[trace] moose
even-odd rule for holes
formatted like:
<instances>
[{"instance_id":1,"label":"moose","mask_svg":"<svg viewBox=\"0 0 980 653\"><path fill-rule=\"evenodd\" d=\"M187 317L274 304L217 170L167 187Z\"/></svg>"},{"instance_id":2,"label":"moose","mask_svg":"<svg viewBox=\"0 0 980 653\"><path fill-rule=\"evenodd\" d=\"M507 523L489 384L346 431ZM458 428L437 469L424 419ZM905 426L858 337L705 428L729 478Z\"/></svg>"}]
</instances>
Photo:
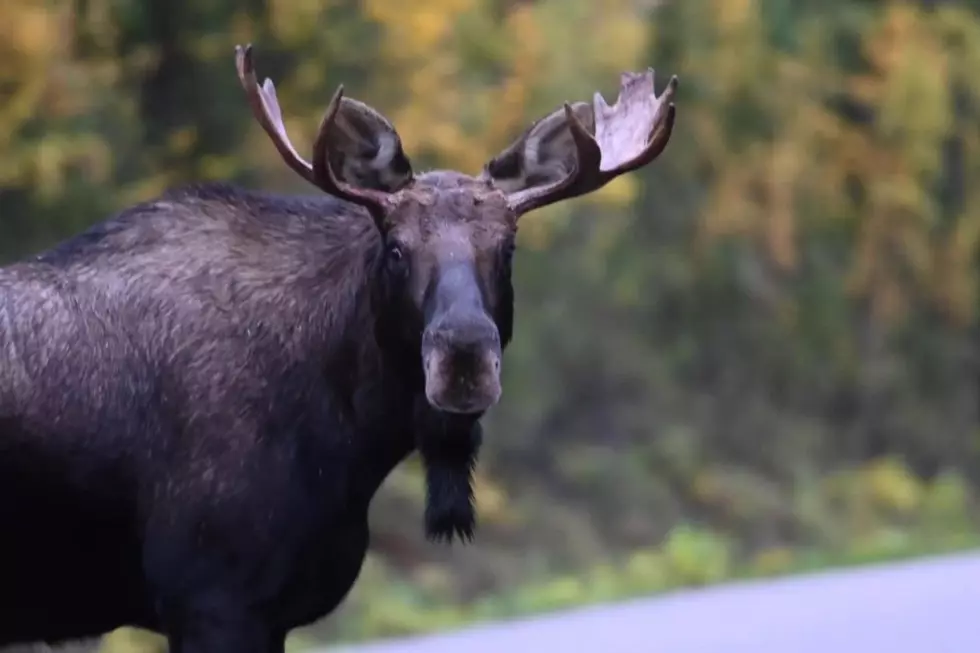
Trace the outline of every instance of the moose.
<instances>
[{"instance_id":1,"label":"moose","mask_svg":"<svg viewBox=\"0 0 980 653\"><path fill-rule=\"evenodd\" d=\"M289 142L273 82L258 83L250 45L236 47L236 68L252 112L287 165L323 193L309 196L266 193L218 182L187 184L122 211L41 253L0 268L0 599L0 645L85 639L128 625L163 633L172 653L283 653L288 632L332 613L357 580L369 542L368 504L388 473L416 451L426 470L425 536L434 541L472 540L476 522L470 478L482 440L480 419L501 397L500 362L513 330L512 260L519 217L537 208L597 190L616 177L651 163L665 148L673 131L676 75L657 96L653 70L622 74L618 100L610 107L597 92L592 102L568 103L532 124L475 177L445 169L416 174L393 125L374 108L336 91L325 112L308 163Z\"/></svg>"}]
</instances>

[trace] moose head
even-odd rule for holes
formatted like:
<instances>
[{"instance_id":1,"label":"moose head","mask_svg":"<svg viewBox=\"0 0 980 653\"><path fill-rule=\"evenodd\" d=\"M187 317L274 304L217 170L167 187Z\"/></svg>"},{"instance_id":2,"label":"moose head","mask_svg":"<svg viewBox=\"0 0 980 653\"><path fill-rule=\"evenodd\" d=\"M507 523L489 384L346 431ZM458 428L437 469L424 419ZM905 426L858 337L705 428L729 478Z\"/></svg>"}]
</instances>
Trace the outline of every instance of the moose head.
<instances>
[{"instance_id":1,"label":"moose head","mask_svg":"<svg viewBox=\"0 0 980 653\"><path fill-rule=\"evenodd\" d=\"M663 151L671 137L675 114L676 76L672 76L660 97L655 94L654 71L622 74L618 101L610 107L598 92L591 102L564 103L562 107L530 125L525 132L474 176L451 171L416 174L393 125L375 109L344 95L342 86L337 89L323 117L313 147L312 164L299 155L287 136L273 81L257 82L250 45L236 48L237 71L254 114L288 166L323 192L363 207L376 226L384 246L382 272L387 306L397 311L401 339L420 354L426 398L430 406L443 413L478 415L497 402L501 394L500 367L502 348L510 340L512 324L511 260L519 218L536 208L595 191L614 178L650 163Z\"/></svg>"}]
</instances>

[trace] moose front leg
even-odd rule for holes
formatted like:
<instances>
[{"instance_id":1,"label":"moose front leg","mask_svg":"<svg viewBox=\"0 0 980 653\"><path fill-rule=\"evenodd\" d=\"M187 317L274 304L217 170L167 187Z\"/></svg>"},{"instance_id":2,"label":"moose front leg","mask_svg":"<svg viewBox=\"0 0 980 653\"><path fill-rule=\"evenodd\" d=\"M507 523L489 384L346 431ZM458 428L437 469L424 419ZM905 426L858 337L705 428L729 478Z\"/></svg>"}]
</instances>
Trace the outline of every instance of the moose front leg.
<instances>
[{"instance_id":1,"label":"moose front leg","mask_svg":"<svg viewBox=\"0 0 980 653\"><path fill-rule=\"evenodd\" d=\"M160 631L167 637L169 653L284 653L286 631L274 613L275 601L286 581L278 561L289 559L293 543L288 538L274 537L283 531L274 520L254 521L253 516L274 514L269 505L277 508L285 493L274 483L267 486L277 490L266 494L277 504L264 503L254 495L238 494L235 499L251 498L246 501L219 500L202 492L195 493L192 501L166 503L148 521L144 537L143 564L146 581L154 598ZM267 481L276 475L266 467ZM187 480L172 474L168 480L178 478L186 486Z\"/></svg>"},{"instance_id":2,"label":"moose front leg","mask_svg":"<svg viewBox=\"0 0 980 653\"><path fill-rule=\"evenodd\" d=\"M476 517L473 490L473 473L482 439L482 429L477 416L436 412L423 400L416 405L416 443L425 468L427 494L425 514L425 532L430 540L451 542L454 537L462 541L472 540L476 526Z\"/></svg>"},{"instance_id":3,"label":"moose front leg","mask_svg":"<svg viewBox=\"0 0 980 653\"><path fill-rule=\"evenodd\" d=\"M169 653L285 653L285 633L275 631L264 618L243 606L240 599L231 593L211 591L194 595L184 600L172 602L161 611L167 633Z\"/></svg>"}]
</instances>

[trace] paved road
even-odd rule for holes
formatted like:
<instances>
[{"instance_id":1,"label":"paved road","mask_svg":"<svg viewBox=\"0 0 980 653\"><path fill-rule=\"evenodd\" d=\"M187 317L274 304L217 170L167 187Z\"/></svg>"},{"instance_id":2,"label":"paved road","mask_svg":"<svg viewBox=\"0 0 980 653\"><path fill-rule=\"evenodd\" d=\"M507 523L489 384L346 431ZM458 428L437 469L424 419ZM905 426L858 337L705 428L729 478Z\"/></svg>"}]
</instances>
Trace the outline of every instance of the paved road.
<instances>
[{"instance_id":1,"label":"paved road","mask_svg":"<svg viewBox=\"0 0 980 653\"><path fill-rule=\"evenodd\" d=\"M714 589L684 591L660 597L574 611L539 618L478 627L448 634L353 647L333 647L321 653L521 653L525 652L564 653L571 651L616 653L980 653L980 552L917 561L816 574L776 580L740 583Z\"/></svg>"}]
</instances>

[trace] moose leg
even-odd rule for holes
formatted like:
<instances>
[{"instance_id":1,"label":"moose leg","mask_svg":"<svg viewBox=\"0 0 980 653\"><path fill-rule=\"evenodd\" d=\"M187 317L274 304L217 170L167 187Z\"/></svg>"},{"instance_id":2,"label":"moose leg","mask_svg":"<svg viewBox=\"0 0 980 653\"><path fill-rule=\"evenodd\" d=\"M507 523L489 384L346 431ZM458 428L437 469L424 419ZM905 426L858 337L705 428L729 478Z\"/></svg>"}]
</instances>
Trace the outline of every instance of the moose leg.
<instances>
[{"instance_id":1,"label":"moose leg","mask_svg":"<svg viewBox=\"0 0 980 653\"><path fill-rule=\"evenodd\" d=\"M285 646L285 635L271 628L263 617L246 608L230 594L218 593L193 597L191 600L172 603L163 612L170 653L283 653Z\"/></svg>"},{"instance_id":2,"label":"moose leg","mask_svg":"<svg viewBox=\"0 0 980 653\"><path fill-rule=\"evenodd\" d=\"M233 637L206 638L202 637L168 637L168 653L201 653L208 651L227 653L234 651L244 653L285 653L285 638L275 641L265 641L257 639L252 640L237 635Z\"/></svg>"}]
</instances>

